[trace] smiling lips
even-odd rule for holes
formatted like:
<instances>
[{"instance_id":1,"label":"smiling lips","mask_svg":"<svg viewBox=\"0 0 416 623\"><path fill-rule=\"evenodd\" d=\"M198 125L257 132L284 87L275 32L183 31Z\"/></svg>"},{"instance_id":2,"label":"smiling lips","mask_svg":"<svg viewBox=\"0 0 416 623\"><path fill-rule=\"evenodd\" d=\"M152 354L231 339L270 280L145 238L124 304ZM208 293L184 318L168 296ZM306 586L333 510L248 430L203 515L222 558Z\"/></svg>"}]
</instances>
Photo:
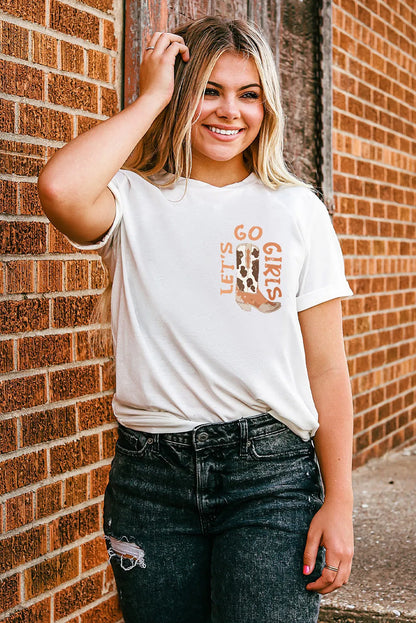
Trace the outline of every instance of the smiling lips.
<instances>
[{"instance_id":1,"label":"smiling lips","mask_svg":"<svg viewBox=\"0 0 416 623\"><path fill-rule=\"evenodd\" d=\"M238 134L243 130L241 129L227 129L219 128L215 126L208 125L204 127L206 127L213 133L225 136L234 136Z\"/></svg>"}]
</instances>

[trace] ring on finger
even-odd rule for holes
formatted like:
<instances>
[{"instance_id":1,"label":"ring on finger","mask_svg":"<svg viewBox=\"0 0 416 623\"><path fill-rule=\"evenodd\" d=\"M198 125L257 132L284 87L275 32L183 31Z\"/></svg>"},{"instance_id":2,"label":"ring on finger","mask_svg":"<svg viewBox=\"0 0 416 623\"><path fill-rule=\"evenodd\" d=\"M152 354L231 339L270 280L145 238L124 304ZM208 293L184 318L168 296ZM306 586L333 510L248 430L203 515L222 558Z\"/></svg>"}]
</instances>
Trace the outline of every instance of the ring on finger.
<instances>
[{"instance_id":1,"label":"ring on finger","mask_svg":"<svg viewBox=\"0 0 416 623\"><path fill-rule=\"evenodd\" d=\"M146 47L145 50L148 51L146 50L151 50L155 49L155 46L148 46L150 47Z\"/></svg>"},{"instance_id":2,"label":"ring on finger","mask_svg":"<svg viewBox=\"0 0 416 623\"><path fill-rule=\"evenodd\" d=\"M332 566L327 564L326 563L324 568L325 568L334 572L338 572L339 571L339 567Z\"/></svg>"}]
</instances>

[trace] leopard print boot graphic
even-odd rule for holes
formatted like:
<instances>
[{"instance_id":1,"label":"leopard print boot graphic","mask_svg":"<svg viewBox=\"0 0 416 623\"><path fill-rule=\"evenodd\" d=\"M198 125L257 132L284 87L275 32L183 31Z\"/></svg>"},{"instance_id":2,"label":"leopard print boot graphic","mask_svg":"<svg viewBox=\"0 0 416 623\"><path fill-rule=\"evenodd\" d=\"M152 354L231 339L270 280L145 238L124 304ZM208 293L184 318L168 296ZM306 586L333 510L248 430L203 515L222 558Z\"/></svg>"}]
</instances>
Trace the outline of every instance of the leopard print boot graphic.
<instances>
[{"instance_id":1,"label":"leopard print boot graphic","mask_svg":"<svg viewBox=\"0 0 416 623\"><path fill-rule=\"evenodd\" d=\"M280 302L271 302L265 298L258 288L259 266L259 248L251 243L245 243L236 247L236 268L237 272L236 285L236 301L240 307L246 311L251 311L251 307L255 307L260 311L264 313L272 312L280 308Z\"/></svg>"}]
</instances>

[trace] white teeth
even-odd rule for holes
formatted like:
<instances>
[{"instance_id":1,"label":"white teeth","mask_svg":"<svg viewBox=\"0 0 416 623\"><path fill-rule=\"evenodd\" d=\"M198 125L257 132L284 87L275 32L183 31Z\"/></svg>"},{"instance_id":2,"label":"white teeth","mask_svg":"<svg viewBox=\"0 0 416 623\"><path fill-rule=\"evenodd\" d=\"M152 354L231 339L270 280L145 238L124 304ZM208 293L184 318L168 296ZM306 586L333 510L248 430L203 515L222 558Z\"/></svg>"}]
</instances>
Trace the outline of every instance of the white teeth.
<instances>
[{"instance_id":1,"label":"white teeth","mask_svg":"<svg viewBox=\"0 0 416 623\"><path fill-rule=\"evenodd\" d=\"M212 132L225 135L234 135L238 133L240 131L238 130L226 130L217 128L213 126L208 126L208 127Z\"/></svg>"}]
</instances>

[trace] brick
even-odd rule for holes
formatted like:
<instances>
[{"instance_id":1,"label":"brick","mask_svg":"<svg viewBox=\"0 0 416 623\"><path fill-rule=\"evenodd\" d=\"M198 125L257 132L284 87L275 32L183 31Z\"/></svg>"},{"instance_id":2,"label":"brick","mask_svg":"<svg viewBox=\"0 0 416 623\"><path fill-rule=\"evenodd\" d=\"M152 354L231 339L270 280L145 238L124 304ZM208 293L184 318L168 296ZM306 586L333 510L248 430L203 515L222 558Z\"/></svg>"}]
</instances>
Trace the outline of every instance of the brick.
<instances>
[{"instance_id":1,"label":"brick","mask_svg":"<svg viewBox=\"0 0 416 623\"><path fill-rule=\"evenodd\" d=\"M96 621L100 621L102 623L118 623L122 617L117 596L112 596L81 615L81 623L96 623Z\"/></svg>"},{"instance_id":2,"label":"brick","mask_svg":"<svg viewBox=\"0 0 416 623\"><path fill-rule=\"evenodd\" d=\"M91 316L97 301L97 296L87 295L89 296L77 297L57 297L53 302L53 326L59 328L64 328L68 326L78 327L89 324Z\"/></svg>"},{"instance_id":3,"label":"brick","mask_svg":"<svg viewBox=\"0 0 416 623\"><path fill-rule=\"evenodd\" d=\"M53 589L66 582L78 576L78 549L73 549L64 552L54 557L43 561L37 565L31 567L25 571L25 599L31 599L40 594Z\"/></svg>"},{"instance_id":4,"label":"brick","mask_svg":"<svg viewBox=\"0 0 416 623\"><path fill-rule=\"evenodd\" d=\"M108 283L108 274L101 261L92 260L89 262L91 277L91 282L90 287L94 289L102 289L106 287ZM413 228L416 236L416 226Z\"/></svg>"},{"instance_id":5,"label":"brick","mask_svg":"<svg viewBox=\"0 0 416 623\"><path fill-rule=\"evenodd\" d=\"M23 28L15 24L4 21L1 26L2 42L2 53L9 56L14 56L26 60L29 58L29 31L25 28Z\"/></svg>"},{"instance_id":6,"label":"brick","mask_svg":"<svg viewBox=\"0 0 416 623\"><path fill-rule=\"evenodd\" d=\"M118 44L117 39L115 35L114 23L108 20L103 20L103 43L105 48L116 51L118 50Z\"/></svg>"},{"instance_id":7,"label":"brick","mask_svg":"<svg viewBox=\"0 0 416 623\"><path fill-rule=\"evenodd\" d=\"M95 365L86 366L54 371L49 373L50 385L50 393L52 401L56 401L69 399L98 392L100 388L99 367Z\"/></svg>"},{"instance_id":8,"label":"brick","mask_svg":"<svg viewBox=\"0 0 416 623\"><path fill-rule=\"evenodd\" d=\"M0 253L7 254L32 254L30 255L45 253L46 249L46 224L37 222L18 221L13 223L7 222L1 227L0 244Z\"/></svg>"},{"instance_id":9,"label":"brick","mask_svg":"<svg viewBox=\"0 0 416 623\"><path fill-rule=\"evenodd\" d=\"M112 355L111 333L111 329L102 329L104 330L78 332L76 335L76 359L79 361L84 361L90 359L109 357Z\"/></svg>"},{"instance_id":10,"label":"brick","mask_svg":"<svg viewBox=\"0 0 416 623\"><path fill-rule=\"evenodd\" d=\"M99 398L78 403L78 416L79 426L81 430L85 430L97 427L106 423L115 421L112 408L112 396L104 396Z\"/></svg>"},{"instance_id":11,"label":"brick","mask_svg":"<svg viewBox=\"0 0 416 623\"><path fill-rule=\"evenodd\" d=\"M81 115L77 117L77 135L79 135L89 130L99 124L101 121L95 118L83 116L82 117Z\"/></svg>"},{"instance_id":12,"label":"brick","mask_svg":"<svg viewBox=\"0 0 416 623\"><path fill-rule=\"evenodd\" d=\"M99 42L99 18L92 14L62 3L56 0L51 0L51 6L50 10L51 20L51 28L70 35L98 44Z\"/></svg>"},{"instance_id":13,"label":"brick","mask_svg":"<svg viewBox=\"0 0 416 623\"><path fill-rule=\"evenodd\" d=\"M5 154L3 160L3 172L7 174L14 175L12 174L30 177L34 177L38 176L43 165L43 161L39 158L34 157L10 154Z\"/></svg>"},{"instance_id":14,"label":"brick","mask_svg":"<svg viewBox=\"0 0 416 623\"><path fill-rule=\"evenodd\" d=\"M16 419L12 418L10 419L4 419L0 421L0 454L4 454L16 450L17 446L17 424Z\"/></svg>"},{"instance_id":15,"label":"brick","mask_svg":"<svg viewBox=\"0 0 416 623\"><path fill-rule=\"evenodd\" d=\"M103 454L102 458L112 458L114 455L115 447L118 436L118 429L116 425L113 429L103 431L102 436L102 440L103 448L102 452Z\"/></svg>"},{"instance_id":16,"label":"brick","mask_svg":"<svg viewBox=\"0 0 416 623\"><path fill-rule=\"evenodd\" d=\"M56 475L71 471L99 461L100 460L99 443L98 435L91 435L50 448L50 467L51 475Z\"/></svg>"},{"instance_id":17,"label":"brick","mask_svg":"<svg viewBox=\"0 0 416 623\"><path fill-rule=\"evenodd\" d=\"M14 133L15 123L15 103L11 101L0 99L0 113L2 121L2 131L10 133Z\"/></svg>"},{"instance_id":18,"label":"brick","mask_svg":"<svg viewBox=\"0 0 416 623\"><path fill-rule=\"evenodd\" d=\"M70 72L75 73L83 74L85 69L84 64L84 49L79 45L64 41L61 41L61 62L62 70Z\"/></svg>"},{"instance_id":19,"label":"brick","mask_svg":"<svg viewBox=\"0 0 416 623\"><path fill-rule=\"evenodd\" d=\"M0 612L4 612L8 610L13 608L19 604L20 600L20 574L16 574L0 580ZM9 617L6 619L9 620Z\"/></svg>"},{"instance_id":20,"label":"brick","mask_svg":"<svg viewBox=\"0 0 416 623\"><path fill-rule=\"evenodd\" d=\"M33 495L32 493L26 493L7 500L5 506L5 529L8 531L21 527L33 521L34 510Z\"/></svg>"},{"instance_id":21,"label":"brick","mask_svg":"<svg viewBox=\"0 0 416 623\"><path fill-rule=\"evenodd\" d=\"M51 617L51 599L49 596L48 598L37 602L30 606L19 610L13 614L9 615L7 619L8 623L50 623Z\"/></svg>"},{"instance_id":22,"label":"brick","mask_svg":"<svg viewBox=\"0 0 416 623\"><path fill-rule=\"evenodd\" d=\"M37 263L37 284L36 288L39 293L47 292L61 292L63 288L63 265L61 261L47 260L42 260Z\"/></svg>"},{"instance_id":23,"label":"brick","mask_svg":"<svg viewBox=\"0 0 416 623\"><path fill-rule=\"evenodd\" d=\"M85 578L55 594L55 610L54 615L56 620L67 616L76 610L83 608L89 604L102 596L103 573L99 572L89 577Z\"/></svg>"},{"instance_id":24,"label":"brick","mask_svg":"<svg viewBox=\"0 0 416 623\"><path fill-rule=\"evenodd\" d=\"M81 566L82 572L84 572L99 566L108 560L107 551L103 535L85 543L81 547Z\"/></svg>"},{"instance_id":25,"label":"brick","mask_svg":"<svg viewBox=\"0 0 416 623\"><path fill-rule=\"evenodd\" d=\"M56 38L37 31L32 31L32 58L34 63L47 66L48 67L57 68L58 64L58 57L57 53L58 43Z\"/></svg>"},{"instance_id":26,"label":"brick","mask_svg":"<svg viewBox=\"0 0 416 623\"><path fill-rule=\"evenodd\" d=\"M73 108L98 113L98 95L97 86L86 81L81 80L64 75L50 74L48 77L48 93L49 99L52 103L65 106L69 106Z\"/></svg>"},{"instance_id":27,"label":"brick","mask_svg":"<svg viewBox=\"0 0 416 623\"><path fill-rule=\"evenodd\" d=\"M17 183L12 181L6 180L0 180L0 209L3 214L17 214L18 194L18 187ZM2 223L2 227L4 226Z\"/></svg>"},{"instance_id":28,"label":"brick","mask_svg":"<svg viewBox=\"0 0 416 623\"><path fill-rule=\"evenodd\" d=\"M21 104L20 109L20 130L22 134L37 137L65 142L69 142L73 135L73 121L72 116L67 113L43 107Z\"/></svg>"},{"instance_id":29,"label":"brick","mask_svg":"<svg viewBox=\"0 0 416 623\"><path fill-rule=\"evenodd\" d=\"M16 17L19 17L29 21L45 25L46 24L45 17L45 0L25 0L25 2L21 2L20 0L3 0L2 5L2 11L10 14Z\"/></svg>"},{"instance_id":30,"label":"brick","mask_svg":"<svg viewBox=\"0 0 416 623\"><path fill-rule=\"evenodd\" d=\"M110 58L107 54L97 50L88 50L87 54L88 62L88 75L92 78L106 82L109 82L110 78Z\"/></svg>"},{"instance_id":31,"label":"brick","mask_svg":"<svg viewBox=\"0 0 416 623\"><path fill-rule=\"evenodd\" d=\"M46 403L46 377L42 373L38 375L20 378L11 378L0 383L0 409L5 413L24 408L29 408Z\"/></svg>"},{"instance_id":32,"label":"brick","mask_svg":"<svg viewBox=\"0 0 416 623\"><path fill-rule=\"evenodd\" d=\"M109 13L112 12L113 8L113 0L83 0L84 4L101 11Z\"/></svg>"},{"instance_id":33,"label":"brick","mask_svg":"<svg viewBox=\"0 0 416 623\"><path fill-rule=\"evenodd\" d=\"M117 113L119 109L118 104L118 98L117 93L114 89L110 89L105 87L101 87L101 111L103 115L110 117Z\"/></svg>"},{"instance_id":34,"label":"brick","mask_svg":"<svg viewBox=\"0 0 416 623\"><path fill-rule=\"evenodd\" d=\"M50 530L51 548L52 550L60 548L74 542L79 539L96 532L100 529L99 522L99 505L96 504L82 509L75 512L64 515L50 522L49 526Z\"/></svg>"},{"instance_id":35,"label":"brick","mask_svg":"<svg viewBox=\"0 0 416 623\"><path fill-rule=\"evenodd\" d=\"M106 361L101 364L102 376L102 391L114 391L115 389L116 378L115 377L115 366L113 361Z\"/></svg>"},{"instance_id":36,"label":"brick","mask_svg":"<svg viewBox=\"0 0 416 623\"><path fill-rule=\"evenodd\" d=\"M65 263L65 289L68 291L89 289L89 260L71 260L66 262Z\"/></svg>"},{"instance_id":37,"label":"brick","mask_svg":"<svg viewBox=\"0 0 416 623\"><path fill-rule=\"evenodd\" d=\"M88 498L88 476L86 473L71 477L66 479L64 485L65 486L64 493L64 506L67 507L75 506L81 503L86 501Z\"/></svg>"},{"instance_id":38,"label":"brick","mask_svg":"<svg viewBox=\"0 0 416 623\"><path fill-rule=\"evenodd\" d=\"M49 244L48 253L59 253L70 254L74 252L74 248L66 237L58 230L51 224L49 224Z\"/></svg>"},{"instance_id":39,"label":"brick","mask_svg":"<svg viewBox=\"0 0 416 623\"><path fill-rule=\"evenodd\" d=\"M34 368L38 368L72 362L72 343L71 334L66 334L35 336L20 339L18 343L18 369L22 370Z\"/></svg>"},{"instance_id":40,"label":"brick","mask_svg":"<svg viewBox=\"0 0 416 623\"><path fill-rule=\"evenodd\" d=\"M40 519L55 514L63 508L62 501L62 482L56 482L51 484L38 488L36 492L36 519Z\"/></svg>"},{"instance_id":41,"label":"brick","mask_svg":"<svg viewBox=\"0 0 416 623\"><path fill-rule=\"evenodd\" d=\"M21 142L4 139L0 141L0 146L3 151L8 152L12 154L20 154L37 157L43 157L46 152L45 147L41 145L32 144L31 142Z\"/></svg>"},{"instance_id":42,"label":"brick","mask_svg":"<svg viewBox=\"0 0 416 623\"><path fill-rule=\"evenodd\" d=\"M26 182L19 182L20 198L19 207L20 214L25 215L43 215L43 211L41 207L36 185L37 184Z\"/></svg>"},{"instance_id":43,"label":"brick","mask_svg":"<svg viewBox=\"0 0 416 623\"><path fill-rule=\"evenodd\" d=\"M5 572L19 565L33 560L45 554L47 550L46 531L46 526L40 526L4 539L1 542L2 546L0 549L0 571Z\"/></svg>"},{"instance_id":44,"label":"brick","mask_svg":"<svg viewBox=\"0 0 416 623\"><path fill-rule=\"evenodd\" d=\"M34 262L31 260L18 260L16 261L10 261L5 264L6 293L16 294L21 293L34 293Z\"/></svg>"},{"instance_id":45,"label":"brick","mask_svg":"<svg viewBox=\"0 0 416 623\"><path fill-rule=\"evenodd\" d=\"M13 340L4 340L0 342L0 373L5 373L14 370L14 344Z\"/></svg>"},{"instance_id":46,"label":"brick","mask_svg":"<svg viewBox=\"0 0 416 623\"><path fill-rule=\"evenodd\" d=\"M44 98L43 74L41 70L23 64L0 60L0 90L8 94L15 95L40 100Z\"/></svg>"},{"instance_id":47,"label":"brick","mask_svg":"<svg viewBox=\"0 0 416 623\"><path fill-rule=\"evenodd\" d=\"M14 491L22 487L38 482L46 477L46 451L40 451L19 456L3 461L1 465L0 480L0 494Z\"/></svg>"},{"instance_id":48,"label":"brick","mask_svg":"<svg viewBox=\"0 0 416 623\"><path fill-rule=\"evenodd\" d=\"M105 489L108 483L108 478L110 469L110 465L106 465L100 467L96 469L91 471L91 498L95 498L104 495Z\"/></svg>"},{"instance_id":49,"label":"brick","mask_svg":"<svg viewBox=\"0 0 416 623\"><path fill-rule=\"evenodd\" d=\"M27 446L39 443L42 443L68 436L76 433L76 416L74 404L68 406L37 412L22 416L21 420L22 436L22 442L23 446Z\"/></svg>"}]
</instances>

